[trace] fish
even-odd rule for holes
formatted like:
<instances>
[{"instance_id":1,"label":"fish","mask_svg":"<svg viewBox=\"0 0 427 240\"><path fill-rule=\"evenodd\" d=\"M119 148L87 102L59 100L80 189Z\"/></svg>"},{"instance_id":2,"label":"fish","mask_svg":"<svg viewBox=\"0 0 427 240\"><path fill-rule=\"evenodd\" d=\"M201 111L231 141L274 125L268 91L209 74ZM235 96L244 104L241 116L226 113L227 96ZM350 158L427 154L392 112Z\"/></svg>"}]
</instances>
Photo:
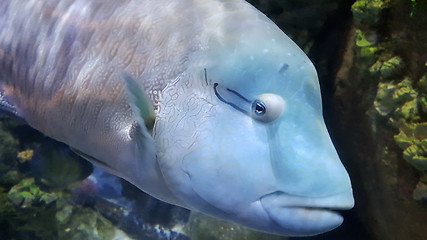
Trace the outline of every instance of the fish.
<instances>
[{"instance_id":1,"label":"fish","mask_svg":"<svg viewBox=\"0 0 427 240\"><path fill-rule=\"evenodd\" d=\"M14 115L47 136L70 146L74 151L100 168L124 179L157 199L260 231L279 235L296 236L316 235L336 228L344 221L338 210L353 208L354 202L350 178L339 157L330 137L323 118L320 90L316 69L304 52L278 27L262 13L244 0L30 0L24 1L2 0L0 4L0 105L2 110Z\"/></svg>"},{"instance_id":2,"label":"fish","mask_svg":"<svg viewBox=\"0 0 427 240\"><path fill-rule=\"evenodd\" d=\"M31 169L37 184L48 189L54 190L57 189L65 189L72 185L85 179L91 175L93 171L93 167L92 164L73 152L67 145L49 138L45 138L38 149L37 149L33 155L30 163Z\"/></svg>"}]
</instances>

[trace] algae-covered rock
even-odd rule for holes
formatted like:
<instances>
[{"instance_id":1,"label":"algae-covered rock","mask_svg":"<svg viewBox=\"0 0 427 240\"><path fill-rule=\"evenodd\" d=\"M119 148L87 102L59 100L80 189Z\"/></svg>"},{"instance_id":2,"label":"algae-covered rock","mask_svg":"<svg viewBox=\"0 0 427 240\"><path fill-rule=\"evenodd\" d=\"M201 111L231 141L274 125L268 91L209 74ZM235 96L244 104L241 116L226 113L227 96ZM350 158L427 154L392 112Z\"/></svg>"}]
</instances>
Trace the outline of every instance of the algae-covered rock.
<instances>
[{"instance_id":1,"label":"algae-covered rock","mask_svg":"<svg viewBox=\"0 0 427 240\"><path fill-rule=\"evenodd\" d=\"M389 83L379 83L378 86L377 94L374 102L374 106L379 115L383 116L387 116L392 112L393 112L396 107L396 103L394 102L393 95L396 90L397 87L393 84Z\"/></svg>"},{"instance_id":2,"label":"algae-covered rock","mask_svg":"<svg viewBox=\"0 0 427 240\"><path fill-rule=\"evenodd\" d=\"M417 92L412 86L412 82L409 78L405 78L405 79L396 85L397 86L396 91L393 92L393 98L396 103L402 103L408 101L410 101L417 97Z\"/></svg>"},{"instance_id":3,"label":"algae-covered rock","mask_svg":"<svg viewBox=\"0 0 427 240\"><path fill-rule=\"evenodd\" d=\"M359 29L357 29L355 33L356 41L356 45L359 47L364 47L373 46L375 43L375 41L372 41L368 40L364 33Z\"/></svg>"},{"instance_id":4,"label":"algae-covered rock","mask_svg":"<svg viewBox=\"0 0 427 240\"><path fill-rule=\"evenodd\" d=\"M57 199L56 194L43 192L35 183L33 178L26 178L21 180L18 184L12 187L8 193L9 200L16 206L23 208L31 207L34 204L49 204Z\"/></svg>"},{"instance_id":5,"label":"algae-covered rock","mask_svg":"<svg viewBox=\"0 0 427 240\"><path fill-rule=\"evenodd\" d=\"M354 36L356 44L356 46L360 48L360 56L368 58L372 58L373 56L380 48L376 46L377 40L377 34L374 32L369 33L369 35L364 33L361 29L356 29Z\"/></svg>"},{"instance_id":6,"label":"algae-covered rock","mask_svg":"<svg viewBox=\"0 0 427 240\"><path fill-rule=\"evenodd\" d=\"M7 172L0 175L0 182L2 186L7 187L11 187L16 184L20 181L22 176L20 172L16 170L9 170L11 171L7 171Z\"/></svg>"},{"instance_id":7,"label":"algae-covered rock","mask_svg":"<svg viewBox=\"0 0 427 240\"><path fill-rule=\"evenodd\" d=\"M419 170L422 171L427 171L427 121L422 123L418 123L410 124L403 126L399 129L399 134L395 135L394 138L397 144L403 149L404 149L403 153L404 159Z\"/></svg>"},{"instance_id":8,"label":"algae-covered rock","mask_svg":"<svg viewBox=\"0 0 427 240\"><path fill-rule=\"evenodd\" d=\"M6 239L57 239L57 231L55 217L55 204L51 204L58 198L55 194L42 192L34 183L34 179L30 178L24 178L19 183L14 186L6 193L0 194L0 221L2 224L2 230L0 234L0 239L2 235Z\"/></svg>"},{"instance_id":9,"label":"algae-covered rock","mask_svg":"<svg viewBox=\"0 0 427 240\"><path fill-rule=\"evenodd\" d=\"M417 97L418 95L417 91L413 89L411 79L405 78L404 80L398 83L390 82L380 82L378 85L377 94L373 104L376 111L380 116L390 117L390 123L402 122L402 119L411 120L416 120L419 118L418 105L419 101Z\"/></svg>"},{"instance_id":10,"label":"algae-covered rock","mask_svg":"<svg viewBox=\"0 0 427 240\"><path fill-rule=\"evenodd\" d=\"M416 200L427 200L427 184L421 181L419 181L413 193L413 198Z\"/></svg>"},{"instance_id":11,"label":"algae-covered rock","mask_svg":"<svg viewBox=\"0 0 427 240\"><path fill-rule=\"evenodd\" d=\"M408 124L401 126L399 130L399 134L395 135L394 138L399 147L403 149L403 156L405 160L423 174L427 173L427 122L418 123ZM423 176L417 185L413 192L413 198L416 200L423 200L427 199L427 177Z\"/></svg>"},{"instance_id":12,"label":"algae-covered rock","mask_svg":"<svg viewBox=\"0 0 427 240\"><path fill-rule=\"evenodd\" d=\"M335 142L342 161L349 173L353 185L355 200L355 208L369 232L369 237L354 239L425 239L427 235L425 225L427 218L425 200L427 183L418 179L425 174L425 141L424 126L427 119L427 79L426 75L427 45L427 11L418 9L422 4L426 6L427 1L409 0L400 1L380 0L355 0L351 9L353 16L352 30L349 34L347 47L335 81L334 97L333 102L336 117L332 123L340 126ZM327 126L334 129L334 124ZM333 129L331 135L333 139Z\"/></svg>"},{"instance_id":13,"label":"algae-covered rock","mask_svg":"<svg viewBox=\"0 0 427 240\"><path fill-rule=\"evenodd\" d=\"M96 239L113 239L115 234L115 230L110 221L109 221L100 215L96 212L90 209L77 207L73 209L72 215L68 217L68 221L64 224L61 225L64 226L64 231L60 231L60 239Z\"/></svg>"},{"instance_id":14,"label":"algae-covered rock","mask_svg":"<svg viewBox=\"0 0 427 240\"><path fill-rule=\"evenodd\" d=\"M192 240L285 240L288 238L274 235L257 232L241 226L223 221L215 218L209 217L200 213L192 212L190 218L188 225L188 231L190 236Z\"/></svg>"},{"instance_id":15,"label":"algae-covered rock","mask_svg":"<svg viewBox=\"0 0 427 240\"><path fill-rule=\"evenodd\" d=\"M69 203L66 199L59 199L56 203L57 211L55 216L59 224L66 224L69 220L73 212L74 206Z\"/></svg>"},{"instance_id":16,"label":"algae-covered rock","mask_svg":"<svg viewBox=\"0 0 427 240\"><path fill-rule=\"evenodd\" d=\"M116 227L99 213L92 208L75 205L71 200L71 193L67 192L55 192L53 193L45 192L35 185L33 178L24 178L16 185L11 188L7 194L0 195L0 201L2 214L8 211L8 218L5 220L12 229L13 235L18 236L27 236L36 235L35 239L96 240L130 239L125 233Z\"/></svg>"},{"instance_id":17,"label":"algae-covered rock","mask_svg":"<svg viewBox=\"0 0 427 240\"><path fill-rule=\"evenodd\" d=\"M411 0L411 5L412 3L410 15L412 17L424 16L425 18L425 14L427 11L427 1L423 0Z\"/></svg>"},{"instance_id":18,"label":"algae-covered rock","mask_svg":"<svg viewBox=\"0 0 427 240\"><path fill-rule=\"evenodd\" d=\"M418 83L419 88L421 92L426 93L427 93L427 74L424 74L420 79Z\"/></svg>"},{"instance_id":19,"label":"algae-covered rock","mask_svg":"<svg viewBox=\"0 0 427 240\"><path fill-rule=\"evenodd\" d=\"M59 239L68 240L129 240L132 239L123 232L123 231L117 228L108 220L100 214L92 209L79 206L74 206L62 203L61 209L57 212L56 217L59 222L59 228L58 235Z\"/></svg>"},{"instance_id":20,"label":"algae-covered rock","mask_svg":"<svg viewBox=\"0 0 427 240\"><path fill-rule=\"evenodd\" d=\"M404 159L407 161L416 168L421 171L427 171L427 140L417 142L414 144L405 149L403 153L404 155Z\"/></svg>"},{"instance_id":21,"label":"algae-covered rock","mask_svg":"<svg viewBox=\"0 0 427 240\"><path fill-rule=\"evenodd\" d=\"M364 24L372 24L377 23L380 19L380 14L383 8L385 8L385 4L386 3L381 0L357 0L353 5L351 9L353 14L354 20L355 20Z\"/></svg>"},{"instance_id":22,"label":"algae-covered rock","mask_svg":"<svg viewBox=\"0 0 427 240\"><path fill-rule=\"evenodd\" d=\"M418 103L419 103L421 109L424 114L427 114L427 97L423 96L422 95L419 99Z\"/></svg>"},{"instance_id":23,"label":"algae-covered rock","mask_svg":"<svg viewBox=\"0 0 427 240\"><path fill-rule=\"evenodd\" d=\"M371 73L377 73L381 74L381 76L386 78L392 76L400 70L398 69L402 68L402 66L403 62L401 58L397 56L384 60L380 59L373 65L369 69Z\"/></svg>"},{"instance_id":24,"label":"algae-covered rock","mask_svg":"<svg viewBox=\"0 0 427 240\"><path fill-rule=\"evenodd\" d=\"M24 163L30 161L33 156L34 152L35 151L31 149L27 149L27 150L22 151L17 154L17 157L20 163Z\"/></svg>"},{"instance_id":25,"label":"algae-covered rock","mask_svg":"<svg viewBox=\"0 0 427 240\"><path fill-rule=\"evenodd\" d=\"M411 120L415 120L419 118L418 111L418 106L417 99L413 99L413 100L406 102L402 105L396 109L394 114L396 118Z\"/></svg>"},{"instance_id":26,"label":"algae-covered rock","mask_svg":"<svg viewBox=\"0 0 427 240\"><path fill-rule=\"evenodd\" d=\"M16 154L18 151L18 140L13 137L5 128L6 128L4 122L0 121L0 173L6 171L10 169L15 165L16 165Z\"/></svg>"}]
</instances>

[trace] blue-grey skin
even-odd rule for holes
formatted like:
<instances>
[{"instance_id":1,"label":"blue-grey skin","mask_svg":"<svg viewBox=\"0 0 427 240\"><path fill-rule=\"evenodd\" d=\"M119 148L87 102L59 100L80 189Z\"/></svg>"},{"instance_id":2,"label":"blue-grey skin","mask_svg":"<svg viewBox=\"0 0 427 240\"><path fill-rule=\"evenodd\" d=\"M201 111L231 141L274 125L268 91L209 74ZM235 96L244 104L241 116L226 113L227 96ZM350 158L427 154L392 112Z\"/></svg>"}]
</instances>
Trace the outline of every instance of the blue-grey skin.
<instances>
[{"instance_id":1,"label":"blue-grey skin","mask_svg":"<svg viewBox=\"0 0 427 240\"><path fill-rule=\"evenodd\" d=\"M341 163L328 134L322 115L320 91L315 68L307 57L275 24L246 2L237 0L3 0L0 5L0 101L2 108L22 118L30 125L50 137L69 145L84 157L132 183L144 191L164 201L267 232L284 235L313 235L336 228L344 219L332 209L350 209L354 203L349 177Z\"/></svg>"}]
</instances>

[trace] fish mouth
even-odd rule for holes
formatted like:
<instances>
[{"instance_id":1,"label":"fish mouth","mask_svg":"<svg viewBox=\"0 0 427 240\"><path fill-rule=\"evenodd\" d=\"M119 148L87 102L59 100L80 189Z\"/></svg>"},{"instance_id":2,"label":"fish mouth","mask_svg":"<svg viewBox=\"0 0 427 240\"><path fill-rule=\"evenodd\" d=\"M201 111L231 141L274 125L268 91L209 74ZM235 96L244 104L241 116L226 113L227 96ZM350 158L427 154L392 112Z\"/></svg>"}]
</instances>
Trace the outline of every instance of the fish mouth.
<instances>
[{"instance_id":1,"label":"fish mouth","mask_svg":"<svg viewBox=\"0 0 427 240\"><path fill-rule=\"evenodd\" d=\"M282 192L276 192L265 195L260 199L262 206L272 222L276 223L277 233L285 232L289 235L298 236L307 236L314 235L329 231L341 225L343 221L343 217L339 214L338 210L344 210L352 208L354 205L354 200L351 191L343 193L337 194L328 197L314 198L301 197L292 195Z\"/></svg>"}]
</instances>

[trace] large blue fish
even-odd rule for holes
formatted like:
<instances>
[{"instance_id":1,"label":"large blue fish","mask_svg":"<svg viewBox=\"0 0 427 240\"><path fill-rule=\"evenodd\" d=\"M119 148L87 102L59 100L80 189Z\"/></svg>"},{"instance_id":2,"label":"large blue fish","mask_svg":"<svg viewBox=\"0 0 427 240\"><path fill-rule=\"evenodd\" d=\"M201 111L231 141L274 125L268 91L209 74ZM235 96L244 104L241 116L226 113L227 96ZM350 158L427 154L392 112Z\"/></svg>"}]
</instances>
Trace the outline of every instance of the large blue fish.
<instances>
[{"instance_id":1,"label":"large blue fish","mask_svg":"<svg viewBox=\"0 0 427 240\"><path fill-rule=\"evenodd\" d=\"M31 126L50 137L67 144L82 156L112 173L125 179L158 199L267 232L284 235L312 235L331 230L341 224L343 219L334 209L350 209L354 204L350 179L335 150L323 121L320 92L316 70L305 54L269 19L245 1L233 0L1 0L0 5L0 100L1 108L23 119Z\"/></svg>"}]
</instances>

